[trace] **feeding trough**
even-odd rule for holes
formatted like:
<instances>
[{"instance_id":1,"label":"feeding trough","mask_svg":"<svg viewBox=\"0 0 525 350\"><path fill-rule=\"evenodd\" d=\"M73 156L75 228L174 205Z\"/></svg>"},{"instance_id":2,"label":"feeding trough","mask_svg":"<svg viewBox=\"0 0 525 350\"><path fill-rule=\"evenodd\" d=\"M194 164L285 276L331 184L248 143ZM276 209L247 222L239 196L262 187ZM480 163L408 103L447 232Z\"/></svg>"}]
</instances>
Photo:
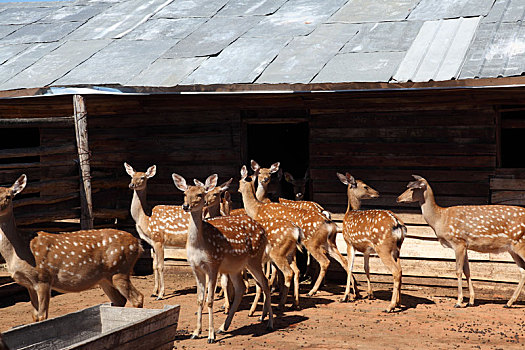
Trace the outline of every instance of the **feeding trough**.
<instances>
[{"instance_id":1,"label":"feeding trough","mask_svg":"<svg viewBox=\"0 0 525 350\"><path fill-rule=\"evenodd\" d=\"M172 349L178 321L180 306L167 305L162 309L127 308L123 307L113 307L107 304L102 304L40 322L14 328L2 334L9 349L86 349L92 350L105 349Z\"/></svg>"}]
</instances>

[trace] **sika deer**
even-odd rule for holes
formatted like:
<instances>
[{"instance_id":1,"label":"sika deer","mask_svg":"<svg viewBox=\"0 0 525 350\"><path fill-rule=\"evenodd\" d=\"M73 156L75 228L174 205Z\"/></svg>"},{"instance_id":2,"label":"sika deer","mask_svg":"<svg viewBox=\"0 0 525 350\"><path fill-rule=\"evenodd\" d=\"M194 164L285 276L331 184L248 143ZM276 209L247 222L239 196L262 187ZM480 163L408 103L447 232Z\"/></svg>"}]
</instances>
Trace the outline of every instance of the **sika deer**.
<instances>
[{"instance_id":1,"label":"sika deer","mask_svg":"<svg viewBox=\"0 0 525 350\"><path fill-rule=\"evenodd\" d=\"M28 289L33 309L33 321L40 321L47 318L52 289L62 292L79 292L99 284L115 306L124 306L128 299L134 307L143 307L143 295L131 284L130 275L134 266L142 251L139 240L127 232L111 229L87 230L57 234L41 232L31 236L25 235L17 229L13 213L13 198L25 188L27 181L26 175L22 175L11 187L0 187L0 253L5 258L8 270L14 280Z\"/></svg>"},{"instance_id":2,"label":"sika deer","mask_svg":"<svg viewBox=\"0 0 525 350\"><path fill-rule=\"evenodd\" d=\"M496 253L508 251L520 269L521 276L518 286L505 307L511 307L518 297L525 283L525 208L516 206L494 205L480 205L441 207L436 204L432 189L427 181L422 176L412 175L416 179L407 185L408 189L396 199L401 203L418 202L421 207L422 213L426 221L433 229L440 243L445 247L454 249L456 258L456 272L458 283L458 297L455 307L462 307L463 298L462 281L462 274L464 273L468 283L470 297L467 306L474 306L475 296L469 268L467 249L488 253Z\"/></svg>"},{"instance_id":3,"label":"sika deer","mask_svg":"<svg viewBox=\"0 0 525 350\"><path fill-rule=\"evenodd\" d=\"M198 299L197 326L191 337L193 339L197 338L200 334L202 326L202 311L205 293L204 286L207 279L207 301L209 320L209 328L208 343L215 343L215 333L213 325L213 306L215 289L218 273L227 273L234 286L235 296L233 304L225 321L219 329L219 333L225 332L228 328L244 294L244 284L240 273L246 268L249 270L263 290L265 295L265 303L261 320L269 313L268 329L273 329L273 317L268 282L262 270L262 261L267 241L263 228L253 220L246 216L233 216L217 217L203 221L202 214L205 203L204 199L207 191L202 185L188 186L184 178L174 173L172 177L177 188L184 192L184 200L183 209L192 215L188 232L187 249L187 259L191 266L197 281Z\"/></svg>"},{"instance_id":4,"label":"sika deer","mask_svg":"<svg viewBox=\"0 0 525 350\"><path fill-rule=\"evenodd\" d=\"M280 162L273 163L269 168L261 168L259 164L255 161L251 159L251 167L254 172L258 173L258 184L256 192L256 196L259 201L264 202L272 202L268 197L268 188L271 181L271 175L279 171ZM277 194L278 198L280 195L280 189ZM280 182L280 176L279 179Z\"/></svg>"},{"instance_id":5,"label":"sika deer","mask_svg":"<svg viewBox=\"0 0 525 350\"><path fill-rule=\"evenodd\" d=\"M342 301L353 300L359 296L352 273L356 250L364 253L364 265L367 281L367 293L369 298L373 298L373 293L370 282L369 263L369 255L375 251L385 265L393 273L394 283L391 302L385 311L391 313L400 302L400 292L402 273L399 256L401 246L406 234L406 228L402 221L389 210L359 210L362 199L375 198L379 196L378 192L360 180L356 180L349 173L345 175L337 173L339 180L347 186L348 205L343 224L343 236L347 245L348 265L348 275L345 293ZM354 293L353 297L349 299L350 284Z\"/></svg>"},{"instance_id":6,"label":"sika deer","mask_svg":"<svg viewBox=\"0 0 525 350\"><path fill-rule=\"evenodd\" d=\"M304 210L295 209L278 203L263 203L257 200L253 192L253 184L254 178L247 175L247 169L244 165L241 170L241 178L239 187L247 214L252 218L258 221L267 220L274 220L278 218L285 219L290 221L301 228L304 233L304 244L307 249L320 264L320 272L315 284L308 294L310 296L315 294L319 288L330 262L327 253L339 262L346 271L348 268L346 260L338 250L335 241L337 232L337 228L335 224L317 212Z\"/></svg>"},{"instance_id":7,"label":"sika deer","mask_svg":"<svg viewBox=\"0 0 525 350\"><path fill-rule=\"evenodd\" d=\"M325 210L321 205L316 202L304 200L306 190L306 186L309 180L308 169L302 179L295 179L290 173L286 172L284 174L285 180L293 185L294 196L294 200L290 200L283 198L279 198L279 203L295 208L302 209L318 211L328 219L331 219L331 213Z\"/></svg>"},{"instance_id":8,"label":"sika deer","mask_svg":"<svg viewBox=\"0 0 525 350\"><path fill-rule=\"evenodd\" d=\"M146 172L136 172L129 164L124 163L125 170L131 178L129 188L133 190L133 196L131 204L131 214L136 224L136 229L140 237L152 247L153 253L154 289L151 296L157 296L157 300L163 299L165 290L164 281L164 248L169 247L186 248L187 232L190 220L190 215L182 210L182 206L168 205L160 205L156 206L151 210L147 202L147 181L156 174L156 166L154 165L148 168Z\"/></svg>"}]
</instances>

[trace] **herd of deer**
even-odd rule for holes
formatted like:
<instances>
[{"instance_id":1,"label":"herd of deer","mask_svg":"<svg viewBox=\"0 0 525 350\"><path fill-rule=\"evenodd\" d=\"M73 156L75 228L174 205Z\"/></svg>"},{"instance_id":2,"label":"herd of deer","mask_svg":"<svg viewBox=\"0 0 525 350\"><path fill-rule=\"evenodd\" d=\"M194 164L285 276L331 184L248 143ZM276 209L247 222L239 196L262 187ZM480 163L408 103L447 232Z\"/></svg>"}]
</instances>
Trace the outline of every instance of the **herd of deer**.
<instances>
[{"instance_id":1,"label":"herd of deer","mask_svg":"<svg viewBox=\"0 0 525 350\"><path fill-rule=\"evenodd\" d=\"M139 236L153 248L154 284L153 295L160 299L164 297L164 247L187 247L187 258L197 280L197 325L191 337L200 337L202 325L202 314L205 297L209 315L208 342L214 343L213 306L216 284L219 277L225 293L232 284L235 296L231 305L226 305L227 317L217 332L226 332L245 292L244 271L248 270L256 281L257 293L249 314L253 313L262 290L264 302L261 321L268 315L268 329L274 328L268 274L262 267L269 261L285 276L278 308L283 308L293 279L294 289L293 307L299 308L299 270L296 263L295 250L304 248L320 265L319 275L308 295L314 295L320 287L332 257L346 270L347 280L343 301L355 300L359 295L352 273L356 250L363 253L368 297L373 297L369 273L369 255L375 252L392 273L394 280L392 299L385 311L391 312L400 305L401 278L400 249L406 234L406 226L389 210L360 210L361 200L378 197L378 192L349 174L336 173L340 181L347 186L348 205L343 224L343 236L347 246L347 260L336 247L337 228L326 211L317 203L303 200L271 202L266 195L272 174L278 171L280 163L275 163L269 168L262 168L252 160L252 176L244 165L240 173L239 189L245 208L232 210L230 196L227 190L233 179L217 186L217 174L209 176L204 183L197 180L191 186L180 174L172 174L175 186L185 194L182 206L158 205L151 209L148 205L146 192L148 180L156 174L156 166L151 166L144 172L138 172L125 162L125 168L131 179L129 186L133 191L131 211ZM27 179L23 174L9 187L0 187L0 251L14 280L28 289L33 309L33 320L38 321L47 319L51 289L63 292L78 292L99 284L115 306L124 306L128 300L135 307L143 307L143 296L131 283L130 274L142 251L140 240L129 233L113 229L85 230L59 234L40 232L30 235L16 229L12 199L26 187ZM455 307L462 307L462 274L467 278L470 298L467 305L474 305L474 291L470 275L467 251L492 252L508 251L519 267L521 276L518 286L506 306L510 307L517 299L525 282L525 208L514 206L490 205L441 207L436 204L431 187L424 178L414 175L415 181L410 182L406 191L398 197L397 202L419 202L424 218L434 230L439 242L455 251L458 286L458 298ZM289 181L295 181L287 175Z\"/></svg>"}]
</instances>

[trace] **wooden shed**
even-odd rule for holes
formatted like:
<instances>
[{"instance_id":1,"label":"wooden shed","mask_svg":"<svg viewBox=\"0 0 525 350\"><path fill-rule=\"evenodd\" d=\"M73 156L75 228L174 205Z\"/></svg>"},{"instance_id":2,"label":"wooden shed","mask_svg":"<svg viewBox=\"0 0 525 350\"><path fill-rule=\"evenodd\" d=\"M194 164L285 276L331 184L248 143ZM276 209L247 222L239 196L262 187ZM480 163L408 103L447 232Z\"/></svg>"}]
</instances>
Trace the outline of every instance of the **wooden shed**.
<instances>
[{"instance_id":1,"label":"wooden shed","mask_svg":"<svg viewBox=\"0 0 525 350\"><path fill-rule=\"evenodd\" d=\"M465 6L457 14L453 7L436 8L433 1L389 2L383 10L366 11L366 1L295 1L265 2L256 12L243 2L213 0L204 9L196 5L184 12L172 2L150 0L139 10L131 1L93 2L81 1L32 5L0 5L0 20L10 18L4 27L0 26L0 67L0 184L11 184L21 172L28 175L29 185L15 205L18 225L33 229L62 230L79 229L78 220L133 230L129 209L132 194L123 164L127 162L140 171L155 163L158 171L147 187L150 203L181 204L181 194L171 183L171 172L202 180L212 173L218 173L220 182L239 177L240 167L255 158L263 167L280 160L283 169L298 177L309 171L309 198L322 204L339 222L346 207L345 189L334 173L348 171L381 192L381 197L367 202L365 207L393 209L409 226L409 236L401 249L405 276L455 277L453 251L442 248L415 206L399 206L395 200L415 173L431 182L439 205L500 203L523 205L525 200L525 162L517 150L525 134L524 52L520 51L521 20L512 17L512 1L483 1L483 6ZM473 278L516 282L520 273L508 256L471 253ZM241 205L235 180L231 191L237 206ZM132 13L119 23L110 22L121 13ZM374 271L384 273L383 265L371 263ZM387 17L394 7L398 18Z\"/></svg>"}]
</instances>

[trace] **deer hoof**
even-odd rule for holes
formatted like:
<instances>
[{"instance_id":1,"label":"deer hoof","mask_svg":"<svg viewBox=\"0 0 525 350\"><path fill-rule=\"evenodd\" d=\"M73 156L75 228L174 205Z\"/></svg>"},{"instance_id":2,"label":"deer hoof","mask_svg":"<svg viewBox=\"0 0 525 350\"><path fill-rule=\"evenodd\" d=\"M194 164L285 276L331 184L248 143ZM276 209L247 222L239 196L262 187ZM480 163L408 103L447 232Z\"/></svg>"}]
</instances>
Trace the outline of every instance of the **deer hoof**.
<instances>
[{"instance_id":1,"label":"deer hoof","mask_svg":"<svg viewBox=\"0 0 525 350\"><path fill-rule=\"evenodd\" d=\"M190 338L190 339L194 340L192 339L197 339L200 337L198 335L194 334L192 334Z\"/></svg>"},{"instance_id":2,"label":"deer hoof","mask_svg":"<svg viewBox=\"0 0 525 350\"><path fill-rule=\"evenodd\" d=\"M466 307L474 307L475 305L476 304L470 302L466 304Z\"/></svg>"},{"instance_id":3,"label":"deer hoof","mask_svg":"<svg viewBox=\"0 0 525 350\"><path fill-rule=\"evenodd\" d=\"M208 344L212 344L215 343L215 339L208 338L207 342Z\"/></svg>"},{"instance_id":4,"label":"deer hoof","mask_svg":"<svg viewBox=\"0 0 525 350\"><path fill-rule=\"evenodd\" d=\"M460 304L456 304L455 303L454 308L462 308L462 305Z\"/></svg>"},{"instance_id":5,"label":"deer hoof","mask_svg":"<svg viewBox=\"0 0 525 350\"><path fill-rule=\"evenodd\" d=\"M511 305L506 304L502 307L507 308L511 308Z\"/></svg>"}]
</instances>

